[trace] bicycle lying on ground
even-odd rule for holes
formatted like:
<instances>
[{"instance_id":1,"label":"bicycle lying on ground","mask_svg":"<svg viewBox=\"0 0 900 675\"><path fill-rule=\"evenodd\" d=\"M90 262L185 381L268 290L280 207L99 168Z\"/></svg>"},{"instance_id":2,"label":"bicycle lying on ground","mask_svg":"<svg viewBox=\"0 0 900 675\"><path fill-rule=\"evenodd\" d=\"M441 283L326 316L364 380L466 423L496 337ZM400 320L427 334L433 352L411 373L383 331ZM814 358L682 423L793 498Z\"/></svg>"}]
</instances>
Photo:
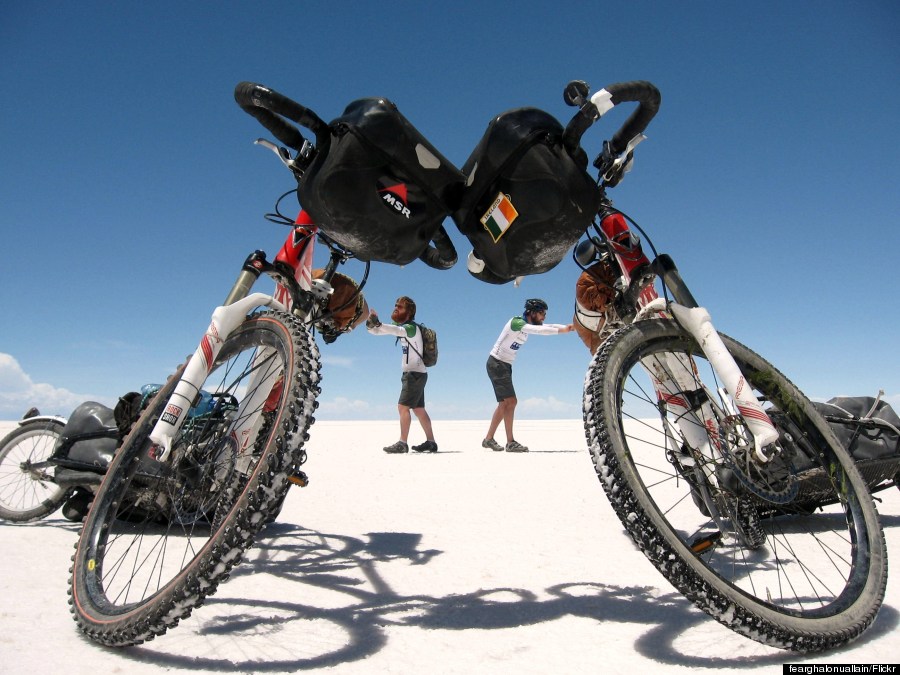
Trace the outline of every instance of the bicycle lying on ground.
<instances>
[{"instance_id":1,"label":"bicycle lying on ground","mask_svg":"<svg viewBox=\"0 0 900 675\"><path fill-rule=\"evenodd\" d=\"M115 410L95 401L87 401L78 406L67 419L56 416L42 415L35 409L18 423L18 427L0 441L0 519L20 523L29 523L46 518L61 507L64 518L81 523L122 438L138 415L159 389L160 385L149 384L120 398ZM146 517L161 521L174 520L185 523L201 518L212 518L214 514L205 512L202 503L193 502L194 495L203 493L194 482L206 458L198 444L194 463L181 463L179 471L168 474L169 489L163 494L156 490L146 491L136 481L126 499L133 511L143 510ZM196 403L188 412L187 419L195 437L214 447L218 436L230 429L230 413L237 407L228 396L201 392ZM155 466L148 459L144 471L152 473ZM271 513L270 520L278 513Z\"/></svg>"},{"instance_id":2,"label":"bicycle lying on ground","mask_svg":"<svg viewBox=\"0 0 900 675\"><path fill-rule=\"evenodd\" d=\"M605 196L630 167L635 147L659 107L659 91L646 81L610 85L589 96L587 84L573 81L565 90L565 101L579 110L565 128L544 111L525 107L496 116L461 171L452 166L386 99L362 99L328 125L309 109L259 84L240 83L234 97L283 144L264 142L296 177L302 209L281 251L271 263L260 250L250 256L192 357L173 375L124 439L88 514L72 560L70 602L77 625L89 638L111 647L139 644L175 626L227 579L292 483L304 484L305 448L320 392L320 360L314 330L329 343L364 320L367 312L361 286L336 271L350 259L396 264L418 260L445 270L458 259L442 223L449 213L474 247L467 261L471 274L488 283L500 283L553 268L570 250L604 302L580 307L578 316L595 353L584 384L584 421L588 444L603 488L627 531L660 572L698 607L735 631L766 644L801 651L829 649L856 638L873 622L884 596L887 574L886 547L872 499L853 461L811 403L780 372L748 348L717 332L666 254L646 259L626 219ZM198 493L191 496L214 518L189 522L148 520L123 498L136 483L146 495L172 500L170 477L186 462L194 469ZM200 389L235 397L229 429L212 440L199 437L185 419ZM590 179L580 137L608 110L628 101L639 105L594 161L600 178ZM250 293L261 273L276 280L275 294ZM323 270L312 269L315 242L325 245L330 258ZM296 125L312 130L317 142L308 142Z\"/></svg>"}]
</instances>

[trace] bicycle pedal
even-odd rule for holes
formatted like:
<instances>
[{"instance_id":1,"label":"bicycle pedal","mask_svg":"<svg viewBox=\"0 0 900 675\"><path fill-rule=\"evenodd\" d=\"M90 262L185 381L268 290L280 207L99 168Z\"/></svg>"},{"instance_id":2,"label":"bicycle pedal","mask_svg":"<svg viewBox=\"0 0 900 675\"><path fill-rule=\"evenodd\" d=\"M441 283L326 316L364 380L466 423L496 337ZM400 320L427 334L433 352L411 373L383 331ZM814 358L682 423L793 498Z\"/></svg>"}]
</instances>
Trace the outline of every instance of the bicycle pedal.
<instances>
[{"instance_id":1,"label":"bicycle pedal","mask_svg":"<svg viewBox=\"0 0 900 675\"><path fill-rule=\"evenodd\" d=\"M309 479L307 475L304 471L299 471L292 475L288 476L288 481L291 483L300 487L305 487L309 484Z\"/></svg>"},{"instance_id":2,"label":"bicycle pedal","mask_svg":"<svg viewBox=\"0 0 900 675\"><path fill-rule=\"evenodd\" d=\"M721 532L716 532L709 535L695 539L690 545L690 549L696 554L701 555L715 547L721 539Z\"/></svg>"}]
</instances>

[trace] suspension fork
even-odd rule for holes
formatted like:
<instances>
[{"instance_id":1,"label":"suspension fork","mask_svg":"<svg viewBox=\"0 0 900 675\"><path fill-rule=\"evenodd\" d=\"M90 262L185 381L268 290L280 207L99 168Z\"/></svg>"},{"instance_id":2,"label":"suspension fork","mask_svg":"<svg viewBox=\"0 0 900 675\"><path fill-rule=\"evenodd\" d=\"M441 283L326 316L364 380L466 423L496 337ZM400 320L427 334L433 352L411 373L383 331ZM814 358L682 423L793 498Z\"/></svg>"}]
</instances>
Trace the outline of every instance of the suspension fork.
<instances>
[{"instance_id":1,"label":"suspension fork","mask_svg":"<svg viewBox=\"0 0 900 675\"><path fill-rule=\"evenodd\" d=\"M719 532L730 533L736 537L741 536L728 522L720 509L720 505L710 492L710 487L718 485L721 480L716 470L720 464L724 449L722 445L728 441L720 435L720 420L732 410L729 400L724 398L725 409L721 408L703 383L697 376L695 361L688 354L664 353L641 359L641 365L651 376L661 410L663 428L670 451L680 456L685 470L690 472L692 476L686 476Z\"/></svg>"},{"instance_id":2,"label":"suspension fork","mask_svg":"<svg viewBox=\"0 0 900 675\"><path fill-rule=\"evenodd\" d=\"M151 442L157 447L154 458L164 463L170 455L174 439L180 430L187 416L188 412L200 395L200 387L214 366L217 355L228 336L245 320L247 314L255 307L266 306L284 309L273 297L262 293L253 293L226 305L219 306L213 312L210 324L186 366L182 376L165 406L163 412L150 435ZM248 420L245 415L245 409L262 410L262 403L254 408L250 406L251 400L261 395L261 387L256 386L253 395L241 402L236 420ZM232 431L247 434L246 423L237 422L243 428ZM261 349L255 360L265 356ZM269 390L264 390L266 397ZM262 372L258 368L255 373Z\"/></svg>"},{"instance_id":3,"label":"suspension fork","mask_svg":"<svg viewBox=\"0 0 900 675\"><path fill-rule=\"evenodd\" d=\"M679 323L694 337L721 380L725 389L753 436L754 442L754 456L760 463L766 463L769 459L762 449L778 440L779 433L753 393L751 387L713 325L708 311L701 307L688 308L676 303L670 303L669 309Z\"/></svg>"},{"instance_id":4,"label":"suspension fork","mask_svg":"<svg viewBox=\"0 0 900 675\"><path fill-rule=\"evenodd\" d=\"M778 440L779 434L771 420L753 394L749 385L713 324L709 312L698 304L684 282L670 257L661 254L653 263L654 270L672 292L677 301L668 304L668 309L678 322L693 336L720 379L754 438L754 456L760 463L766 463L769 459L762 449Z\"/></svg>"},{"instance_id":5,"label":"suspension fork","mask_svg":"<svg viewBox=\"0 0 900 675\"><path fill-rule=\"evenodd\" d=\"M266 261L265 252L258 250L248 256L223 304L214 310L210 324L191 358L150 435L150 440L156 447L151 454L160 461L166 461L170 456L174 440L187 417L188 412L200 394L200 388L214 365L218 354L226 339L245 319L249 311L258 306L266 306L286 311L303 312L304 308L296 306L302 291L310 291L314 244L318 229L302 209L296 220L296 225L289 234L273 265ZM265 346L256 352L247 389L250 395L241 401L230 433L241 450L254 438L270 396L278 385L278 374L262 367L274 351ZM272 274L277 281L274 295L250 292L262 271Z\"/></svg>"},{"instance_id":6,"label":"suspension fork","mask_svg":"<svg viewBox=\"0 0 900 675\"><path fill-rule=\"evenodd\" d=\"M174 440L187 417L188 412L200 395L200 388L214 365L219 351L229 336L245 319L247 314L255 307L264 306L286 309L284 305L269 295L250 292L262 270L268 266L264 252L256 251L247 258L223 304L213 311L210 323L198 346L188 362L182 376L165 406L150 435L150 441L157 447L152 451L155 459L161 462L167 461L171 453ZM254 360L254 372L251 378L251 396L241 401L235 418L236 423L230 432L240 448L242 438L249 440L258 424L259 413L248 415L246 411L261 411L265 401L256 401L263 393L267 396L272 387L264 388L269 382L255 382L260 377L265 378L264 369L256 367L264 358L268 358L267 349L261 349Z\"/></svg>"},{"instance_id":7,"label":"suspension fork","mask_svg":"<svg viewBox=\"0 0 900 675\"><path fill-rule=\"evenodd\" d=\"M718 444L725 441L719 436L718 421L731 411L714 408L713 399L709 392L703 391L697 397L698 384L694 371L695 366L690 356L678 354L665 354L663 358L642 359L642 365L653 378L659 400L667 406L677 420L682 437L689 446L699 450L710 459L715 459ZM753 436L753 455L759 462L766 463L769 459L762 449L778 440L779 433L753 394L751 388L712 323L707 311L702 308L686 308L676 303L669 303L669 310L698 343L713 369L723 383L725 390Z\"/></svg>"}]
</instances>

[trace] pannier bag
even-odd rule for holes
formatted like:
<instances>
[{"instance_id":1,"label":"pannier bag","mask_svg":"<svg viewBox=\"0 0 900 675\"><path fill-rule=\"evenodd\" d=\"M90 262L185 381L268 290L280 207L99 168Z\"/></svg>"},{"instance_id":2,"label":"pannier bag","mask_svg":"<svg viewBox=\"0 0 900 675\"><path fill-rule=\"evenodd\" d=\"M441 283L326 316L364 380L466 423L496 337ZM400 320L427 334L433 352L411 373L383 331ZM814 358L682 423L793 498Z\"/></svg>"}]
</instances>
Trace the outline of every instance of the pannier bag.
<instances>
[{"instance_id":1,"label":"pannier bag","mask_svg":"<svg viewBox=\"0 0 900 675\"><path fill-rule=\"evenodd\" d=\"M351 103L342 115L329 124L330 143L319 145L319 152L299 180L298 195L303 207L326 234L361 260L406 264L421 256L452 209L464 180L460 171L438 152L389 100L382 98L365 98Z\"/></svg>"},{"instance_id":2,"label":"pannier bag","mask_svg":"<svg viewBox=\"0 0 900 675\"><path fill-rule=\"evenodd\" d=\"M900 418L890 405L884 401L869 397L835 397L824 403L813 403L818 411L824 416L839 439L856 461L868 460L900 458Z\"/></svg>"},{"instance_id":3,"label":"pannier bag","mask_svg":"<svg viewBox=\"0 0 900 675\"><path fill-rule=\"evenodd\" d=\"M505 112L493 119L462 170L467 179L459 207L452 216L458 228L469 240L474 249L469 261L469 270L476 277L490 283L505 283L517 277L545 272L556 266L579 239L592 220L599 205L599 192L595 181L588 175L583 151L579 148L580 160L573 159L562 143L563 127L552 115L534 108L521 108Z\"/></svg>"},{"instance_id":4,"label":"pannier bag","mask_svg":"<svg viewBox=\"0 0 900 675\"><path fill-rule=\"evenodd\" d=\"M111 460L120 441L114 410L98 402L88 401L79 405L72 413L62 430L53 454L53 460L60 466L72 468L99 468L104 470Z\"/></svg>"}]
</instances>

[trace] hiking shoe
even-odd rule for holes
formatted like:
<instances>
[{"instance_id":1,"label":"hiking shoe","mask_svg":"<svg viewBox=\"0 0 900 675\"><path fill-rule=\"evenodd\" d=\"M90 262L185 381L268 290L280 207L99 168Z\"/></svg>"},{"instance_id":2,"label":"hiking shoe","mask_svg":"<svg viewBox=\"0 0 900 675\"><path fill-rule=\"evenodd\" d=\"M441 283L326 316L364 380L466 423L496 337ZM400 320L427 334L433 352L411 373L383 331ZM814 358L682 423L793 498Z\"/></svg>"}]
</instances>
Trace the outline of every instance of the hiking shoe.
<instances>
[{"instance_id":1,"label":"hiking shoe","mask_svg":"<svg viewBox=\"0 0 900 675\"><path fill-rule=\"evenodd\" d=\"M423 443L412 448L415 452L430 452L432 453L437 452L438 448L437 444L433 441L428 440Z\"/></svg>"},{"instance_id":2,"label":"hiking shoe","mask_svg":"<svg viewBox=\"0 0 900 675\"><path fill-rule=\"evenodd\" d=\"M514 440L507 442L505 448L506 452L528 452L528 448L525 446Z\"/></svg>"},{"instance_id":3,"label":"hiking shoe","mask_svg":"<svg viewBox=\"0 0 900 675\"><path fill-rule=\"evenodd\" d=\"M494 451L503 451L504 448L492 438L488 439L484 439L482 442L482 447L490 449Z\"/></svg>"},{"instance_id":4,"label":"hiking shoe","mask_svg":"<svg viewBox=\"0 0 900 675\"><path fill-rule=\"evenodd\" d=\"M401 440L389 446L383 448L384 452L393 454L408 453L409 449L407 443Z\"/></svg>"}]
</instances>

